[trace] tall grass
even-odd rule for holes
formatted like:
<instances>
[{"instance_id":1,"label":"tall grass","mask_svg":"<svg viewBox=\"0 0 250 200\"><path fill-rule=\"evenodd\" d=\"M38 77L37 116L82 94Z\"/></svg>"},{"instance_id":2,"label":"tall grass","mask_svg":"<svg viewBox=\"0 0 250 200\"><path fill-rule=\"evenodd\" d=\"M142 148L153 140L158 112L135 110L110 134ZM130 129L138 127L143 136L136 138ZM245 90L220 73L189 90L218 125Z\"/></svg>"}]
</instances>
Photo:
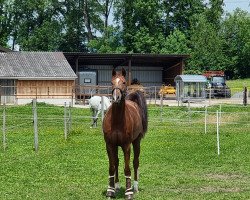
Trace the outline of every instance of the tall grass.
<instances>
[{"instance_id":1,"label":"tall grass","mask_svg":"<svg viewBox=\"0 0 250 200\"><path fill-rule=\"evenodd\" d=\"M203 108L192 109L190 113L186 107L164 107L162 114L158 106L149 106L149 129L141 144L140 175L140 191L134 198L139 199L160 199L250 199L250 161L249 157L250 151L250 116L250 107L222 105L222 121L220 129L221 154L217 156L216 145L216 135L215 112L219 107L209 107L209 121L207 134L204 133L204 115ZM64 139L64 108L42 104L38 104L38 116L39 148L37 154L33 149L33 128L32 109L30 105L7 108L7 141L8 147L5 152L1 146L0 153L1 162L0 167L0 199L78 199L106 199L105 192L108 182L108 162L100 122L98 128L90 129L90 111L86 109L72 108L72 128L67 140ZM119 171L122 188L116 199L123 199L125 182L123 172L123 155L119 150L120 162Z\"/></svg>"}]
</instances>

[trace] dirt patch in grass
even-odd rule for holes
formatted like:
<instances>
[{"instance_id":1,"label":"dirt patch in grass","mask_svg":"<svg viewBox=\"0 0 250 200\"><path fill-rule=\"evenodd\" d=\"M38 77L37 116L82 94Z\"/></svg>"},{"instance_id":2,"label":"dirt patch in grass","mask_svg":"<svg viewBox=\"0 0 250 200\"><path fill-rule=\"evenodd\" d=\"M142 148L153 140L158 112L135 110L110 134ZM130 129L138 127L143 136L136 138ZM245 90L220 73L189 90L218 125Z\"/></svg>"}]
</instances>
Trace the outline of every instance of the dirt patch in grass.
<instances>
[{"instance_id":1,"label":"dirt patch in grass","mask_svg":"<svg viewBox=\"0 0 250 200\"><path fill-rule=\"evenodd\" d=\"M215 174L209 173L211 174L206 174L205 177L210 179L219 180L232 180L239 179L243 179L245 178L241 175L237 174Z\"/></svg>"},{"instance_id":2,"label":"dirt patch in grass","mask_svg":"<svg viewBox=\"0 0 250 200\"><path fill-rule=\"evenodd\" d=\"M236 193L244 191L242 189L238 187L233 187L227 188L217 187L208 186L200 188L200 191L204 193L215 193L219 192L228 193Z\"/></svg>"}]
</instances>

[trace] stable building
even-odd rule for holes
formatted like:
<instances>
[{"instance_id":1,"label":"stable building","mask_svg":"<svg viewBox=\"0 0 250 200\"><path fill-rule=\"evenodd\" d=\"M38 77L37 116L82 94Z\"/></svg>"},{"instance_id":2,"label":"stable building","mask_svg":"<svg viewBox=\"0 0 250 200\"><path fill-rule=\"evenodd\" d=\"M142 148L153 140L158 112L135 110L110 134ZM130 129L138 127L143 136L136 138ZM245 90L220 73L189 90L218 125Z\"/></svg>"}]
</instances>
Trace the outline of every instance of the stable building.
<instances>
[{"instance_id":1,"label":"stable building","mask_svg":"<svg viewBox=\"0 0 250 200\"><path fill-rule=\"evenodd\" d=\"M54 104L64 104L65 101L74 101L74 91L76 75L67 61L63 53L59 52L9 52L7 53L0 53L0 96L1 104L5 103L10 104L23 104L30 103L32 99L36 98L38 102L42 102Z\"/></svg>"},{"instance_id":2,"label":"stable building","mask_svg":"<svg viewBox=\"0 0 250 200\"><path fill-rule=\"evenodd\" d=\"M75 72L78 76L76 83L78 85L99 85L104 86L110 85L111 76L111 72L115 67L115 69L123 67L126 69L128 76L127 78L129 86L133 79L137 79L144 87L155 86L161 86L162 84L169 85L169 84L174 85L174 78L178 75L182 74L185 64L185 60L190 56L186 55L177 55L155 54L102 54L94 53L72 52L63 52L66 58Z\"/></svg>"}]
</instances>

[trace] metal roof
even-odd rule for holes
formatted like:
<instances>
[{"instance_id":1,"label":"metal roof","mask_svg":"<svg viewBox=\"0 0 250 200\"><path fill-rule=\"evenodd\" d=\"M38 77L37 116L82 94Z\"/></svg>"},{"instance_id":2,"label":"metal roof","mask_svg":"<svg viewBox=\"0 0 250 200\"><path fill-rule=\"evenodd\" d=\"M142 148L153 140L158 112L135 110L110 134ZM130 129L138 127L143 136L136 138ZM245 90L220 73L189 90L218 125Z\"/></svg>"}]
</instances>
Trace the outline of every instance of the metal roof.
<instances>
[{"instance_id":1,"label":"metal roof","mask_svg":"<svg viewBox=\"0 0 250 200\"><path fill-rule=\"evenodd\" d=\"M6 53L0 53L0 78L7 79L44 79L42 80L49 79L62 79L73 80L77 78L76 74L74 72L64 56L62 52L10 52Z\"/></svg>"},{"instance_id":2,"label":"metal roof","mask_svg":"<svg viewBox=\"0 0 250 200\"><path fill-rule=\"evenodd\" d=\"M175 83L176 81L191 82L207 82L207 78L205 76L201 75L177 75L175 78Z\"/></svg>"},{"instance_id":3,"label":"metal roof","mask_svg":"<svg viewBox=\"0 0 250 200\"><path fill-rule=\"evenodd\" d=\"M189 55L179 55L157 54L146 54L124 53L114 53L110 54L98 53L94 53L74 52L64 52L64 54L66 58L69 62L71 64L75 64L76 60L78 60L79 65L111 65L115 67L128 65L128 62L131 61L131 65L134 66L164 66L167 64L170 66L174 65L180 62L180 61L189 57Z\"/></svg>"}]
</instances>

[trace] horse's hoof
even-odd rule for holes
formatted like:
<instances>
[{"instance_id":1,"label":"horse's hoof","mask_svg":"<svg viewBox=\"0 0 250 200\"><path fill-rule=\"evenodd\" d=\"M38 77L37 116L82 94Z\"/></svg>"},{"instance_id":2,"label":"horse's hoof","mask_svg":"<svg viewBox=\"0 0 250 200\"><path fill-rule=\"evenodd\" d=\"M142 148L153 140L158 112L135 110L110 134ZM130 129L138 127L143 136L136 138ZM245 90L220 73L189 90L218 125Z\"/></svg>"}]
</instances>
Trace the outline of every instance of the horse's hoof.
<instances>
[{"instance_id":1,"label":"horse's hoof","mask_svg":"<svg viewBox=\"0 0 250 200\"><path fill-rule=\"evenodd\" d=\"M128 194L130 195L126 195L125 198L127 200L133 200L133 194Z\"/></svg>"}]
</instances>

